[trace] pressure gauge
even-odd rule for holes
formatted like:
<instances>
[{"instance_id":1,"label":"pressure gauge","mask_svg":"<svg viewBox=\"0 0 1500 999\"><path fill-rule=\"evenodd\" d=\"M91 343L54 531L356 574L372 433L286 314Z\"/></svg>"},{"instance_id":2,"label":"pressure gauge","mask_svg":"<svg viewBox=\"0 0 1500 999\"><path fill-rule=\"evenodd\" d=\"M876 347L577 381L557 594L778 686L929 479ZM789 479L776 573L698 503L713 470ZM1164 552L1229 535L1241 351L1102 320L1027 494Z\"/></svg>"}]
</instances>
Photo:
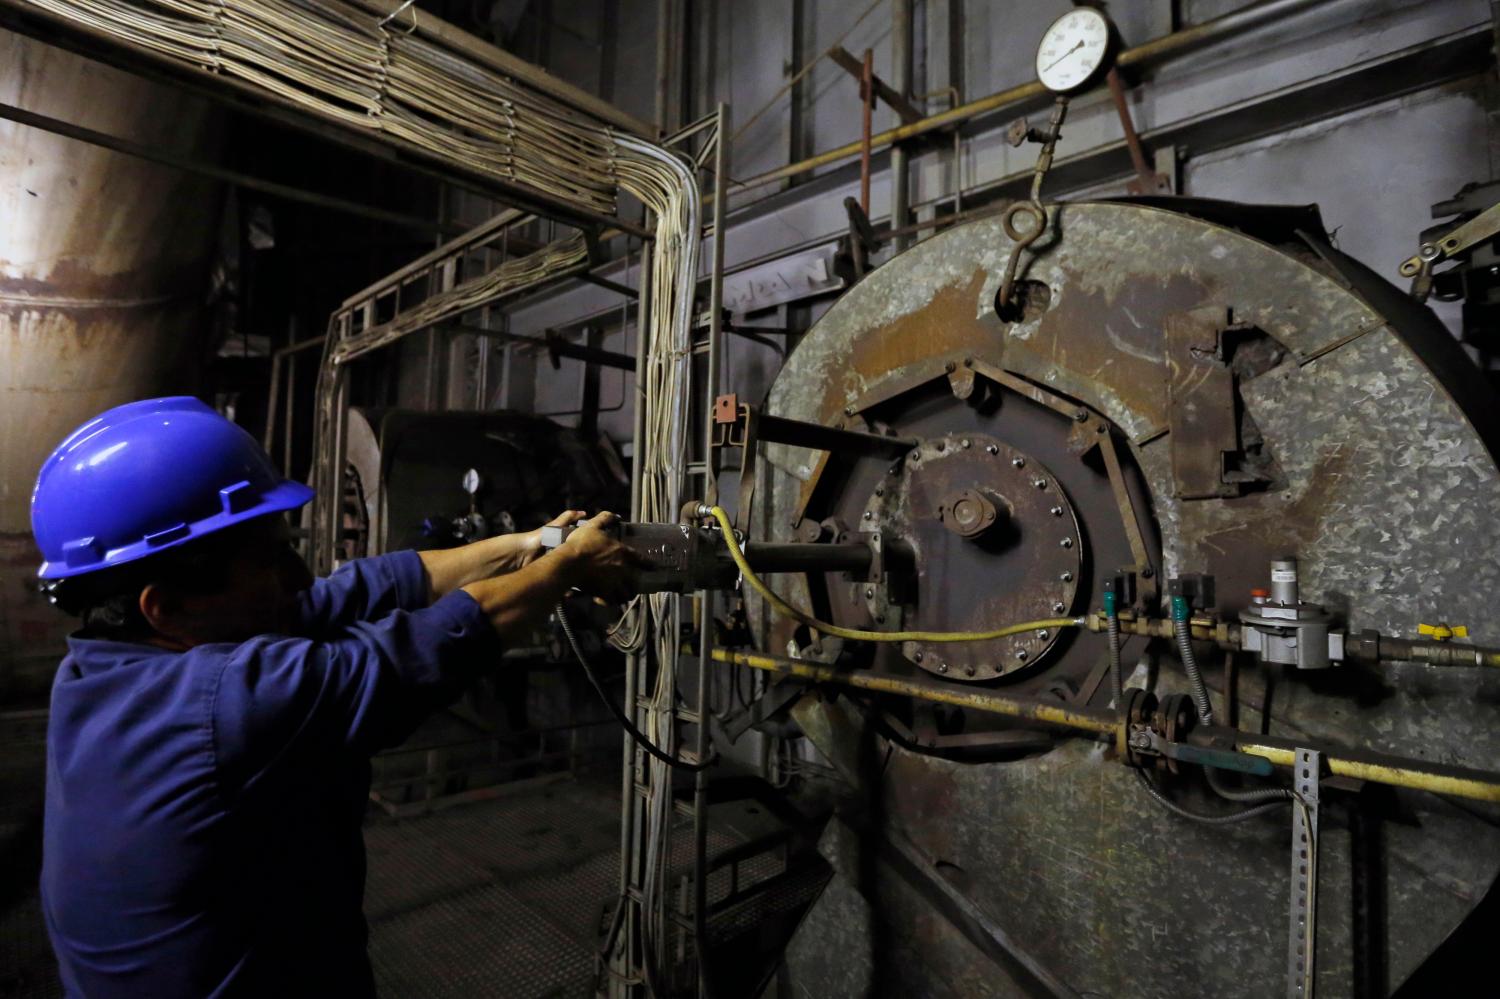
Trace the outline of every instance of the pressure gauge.
<instances>
[{"instance_id":1,"label":"pressure gauge","mask_svg":"<svg viewBox=\"0 0 1500 999\"><path fill-rule=\"evenodd\" d=\"M1080 90L1097 80L1112 65L1114 32L1108 19L1102 11L1091 7L1078 7L1056 19L1045 31L1037 52L1036 65L1038 81L1056 93L1069 93Z\"/></svg>"}]
</instances>

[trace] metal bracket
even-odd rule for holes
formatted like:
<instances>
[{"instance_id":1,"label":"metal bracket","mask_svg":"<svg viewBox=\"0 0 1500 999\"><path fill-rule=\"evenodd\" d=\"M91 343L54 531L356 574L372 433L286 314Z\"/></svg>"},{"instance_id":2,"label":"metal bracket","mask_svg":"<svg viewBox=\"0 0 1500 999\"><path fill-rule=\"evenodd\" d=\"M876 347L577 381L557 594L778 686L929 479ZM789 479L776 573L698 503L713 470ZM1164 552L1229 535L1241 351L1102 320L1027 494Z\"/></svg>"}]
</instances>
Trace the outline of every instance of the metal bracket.
<instances>
[{"instance_id":1,"label":"metal bracket","mask_svg":"<svg viewBox=\"0 0 1500 999\"><path fill-rule=\"evenodd\" d=\"M1315 965L1319 786L1322 755L1320 751L1299 748L1295 753L1294 774L1294 802L1292 826L1290 911L1287 992L1288 999L1313 999L1315 983Z\"/></svg>"}]
</instances>

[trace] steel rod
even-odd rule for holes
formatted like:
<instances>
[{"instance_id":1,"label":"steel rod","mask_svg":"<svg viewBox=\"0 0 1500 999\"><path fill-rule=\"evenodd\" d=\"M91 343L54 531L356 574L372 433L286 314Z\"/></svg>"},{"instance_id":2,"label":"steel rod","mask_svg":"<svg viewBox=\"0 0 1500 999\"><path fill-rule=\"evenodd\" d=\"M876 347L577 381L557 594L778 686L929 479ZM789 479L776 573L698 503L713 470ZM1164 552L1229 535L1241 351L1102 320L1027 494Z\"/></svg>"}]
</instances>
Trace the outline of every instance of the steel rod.
<instances>
[{"instance_id":1,"label":"steel rod","mask_svg":"<svg viewBox=\"0 0 1500 999\"><path fill-rule=\"evenodd\" d=\"M758 441L785 444L821 450L885 455L891 457L899 456L919 445L918 439L905 437L888 437L857 431L847 430L759 413L756 436Z\"/></svg>"}]
</instances>

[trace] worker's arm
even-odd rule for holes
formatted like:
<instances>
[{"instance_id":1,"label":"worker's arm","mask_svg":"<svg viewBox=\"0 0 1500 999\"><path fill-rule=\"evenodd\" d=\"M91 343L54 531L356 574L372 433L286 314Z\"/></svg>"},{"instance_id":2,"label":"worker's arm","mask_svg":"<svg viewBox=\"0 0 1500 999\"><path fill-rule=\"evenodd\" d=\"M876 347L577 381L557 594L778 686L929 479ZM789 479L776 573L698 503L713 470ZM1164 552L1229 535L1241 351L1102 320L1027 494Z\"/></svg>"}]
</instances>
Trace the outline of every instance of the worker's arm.
<instances>
[{"instance_id":1,"label":"worker's arm","mask_svg":"<svg viewBox=\"0 0 1500 999\"><path fill-rule=\"evenodd\" d=\"M301 594L295 633L309 637L331 637L359 621L377 621L396 610L414 611L428 606L467 583L490 576L515 571L541 556L540 529L530 532L501 536L451 550L419 553L408 550L348 561L330 576L315 580L312 586ZM582 514L570 511L554 519L551 524L573 524Z\"/></svg>"},{"instance_id":2,"label":"worker's arm","mask_svg":"<svg viewBox=\"0 0 1500 999\"><path fill-rule=\"evenodd\" d=\"M508 534L482 540L456 548L418 552L428 579L431 600L436 600L457 589L478 581L515 572L533 563L542 553L540 542L541 528L527 532ZM549 522L549 526L568 526L586 517L584 511L566 511Z\"/></svg>"},{"instance_id":3,"label":"worker's arm","mask_svg":"<svg viewBox=\"0 0 1500 999\"><path fill-rule=\"evenodd\" d=\"M274 770L304 766L308 759L335 752L371 753L404 740L426 714L455 697L472 678L499 665L506 638L523 632L544 618L566 591L575 586L593 595L622 599L632 592L636 556L602 531L614 517L603 513L575 531L566 544L508 575L475 582L417 610L396 609L377 620L356 620L322 640L266 636L239 647L218 676L213 695L215 753L234 786L250 786ZM414 557L410 562L393 561L380 570L395 573L393 589L408 590L421 576Z\"/></svg>"},{"instance_id":4,"label":"worker's arm","mask_svg":"<svg viewBox=\"0 0 1500 999\"><path fill-rule=\"evenodd\" d=\"M473 581L460 588L474 599L501 638L510 638L544 616L570 589L577 588L588 594L618 603L633 595L641 561L640 556L604 532L617 518L607 511L583 523L554 551L509 574ZM552 525L570 524L577 518L567 514L553 520Z\"/></svg>"}]
</instances>

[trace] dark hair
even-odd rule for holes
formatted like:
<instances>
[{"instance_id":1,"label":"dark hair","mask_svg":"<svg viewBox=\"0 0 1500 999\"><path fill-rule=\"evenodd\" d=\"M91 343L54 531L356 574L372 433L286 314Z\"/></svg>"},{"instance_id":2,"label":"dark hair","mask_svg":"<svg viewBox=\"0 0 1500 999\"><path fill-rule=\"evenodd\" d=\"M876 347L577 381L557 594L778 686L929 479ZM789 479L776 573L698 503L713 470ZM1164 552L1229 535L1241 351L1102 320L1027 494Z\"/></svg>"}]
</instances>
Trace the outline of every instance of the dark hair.
<instances>
[{"instance_id":1,"label":"dark hair","mask_svg":"<svg viewBox=\"0 0 1500 999\"><path fill-rule=\"evenodd\" d=\"M80 617L85 637L129 641L147 639L154 631L139 609L140 593L149 585L207 593L223 592L229 582L229 567L234 548L245 537L239 530L230 529L112 568L42 584L44 592L51 603L69 615Z\"/></svg>"}]
</instances>

